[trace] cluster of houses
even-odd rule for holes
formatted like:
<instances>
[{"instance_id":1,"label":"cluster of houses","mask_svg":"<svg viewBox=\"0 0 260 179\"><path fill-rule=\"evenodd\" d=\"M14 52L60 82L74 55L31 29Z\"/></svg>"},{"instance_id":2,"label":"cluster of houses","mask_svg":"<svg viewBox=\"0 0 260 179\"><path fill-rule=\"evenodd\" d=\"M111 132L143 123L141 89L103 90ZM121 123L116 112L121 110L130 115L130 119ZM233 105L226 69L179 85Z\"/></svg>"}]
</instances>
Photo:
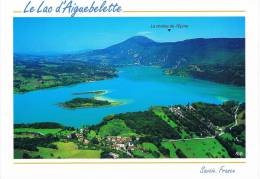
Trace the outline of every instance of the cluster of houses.
<instances>
[{"instance_id":1,"label":"cluster of houses","mask_svg":"<svg viewBox=\"0 0 260 179\"><path fill-rule=\"evenodd\" d=\"M114 136L108 136L107 138L106 136L106 141L108 145L109 143L112 147L113 148L117 150L124 150L122 151L130 150L134 150L135 148L134 144L131 137Z\"/></svg>"},{"instance_id":2,"label":"cluster of houses","mask_svg":"<svg viewBox=\"0 0 260 179\"><path fill-rule=\"evenodd\" d=\"M109 145L114 149L118 151L120 151L126 153L129 157L133 157L133 155L129 152L133 150L139 149L139 147L135 145L132 138L131 137L113 136L108 136L107 135L106 140L107 145ZM118 158L119 156L118 154L111 152L108 154L113 158ZM136 138L136 140L139 140L139 138Z\"/></svg>"},{"instance_id":3,"label":"cluster of houses","mask_svg":"<svg viewBox=\"0 0 260 179\"><path fill-rule=\"evenodd\" d=\"M133 154L132 156L131 151L136 150L142 150L140 147L135 145L135 144L132 137L114 136L108 136L104 138L104 142L106 143L102 143L108 146L109 146L113 149L118 151L126 153L129 157L133 157ZM90 141L86 138L85 134L88 132L87 129L83 129L85 128L81 129L77 132L73 133L67 135L67 139L75 139L79 141L81 143L85 145L88 145ZM112 158L119 158L119 154L112 152L110 152L109 155ZM136 141L140 140L139 139L138 137L134 139Z\"/></svg>"},{"instance_id":4,"label":"cluster of houses","mask_svg":"<svg viewBox=\"0 0 260 179\"><path fill-rule=\"evenodd\" d=\"M72 133L67 135L67 139L76 139L80 142L86 145L89 144L89 140L88 140L84 137L84 133L88 132L85 130L87 129L81 128L83 129L80 129L78 133Z\"/></svg>"}]
</instances>

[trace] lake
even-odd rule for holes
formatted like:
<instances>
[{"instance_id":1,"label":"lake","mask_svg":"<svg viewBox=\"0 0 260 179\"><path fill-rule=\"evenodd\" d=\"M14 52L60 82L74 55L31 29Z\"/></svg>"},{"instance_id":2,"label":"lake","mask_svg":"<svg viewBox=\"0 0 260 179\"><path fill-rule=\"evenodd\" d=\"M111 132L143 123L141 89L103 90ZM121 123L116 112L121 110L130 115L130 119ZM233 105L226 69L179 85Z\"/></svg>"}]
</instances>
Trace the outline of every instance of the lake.
<instances>
[{"instance_id":1,"label":"lake","mask_svg":"<svg viewBox=\"0 0 260 179\"><path fill-rule=\"evenodd\" d=\"M75 85L71 86L53 88L34 91L22 94L14 94L14 123L51 122L57 122L69 126L80 127L83 125L88 125L97 124L102 121L102 118L110 114L120 113L145 110L152 106L164 105L185 104L195 102L221 103L227 100L237 100L241 102L245 102L245 88L226 85L205 81L197 80L190 78L176 77L165 75L161 69L157 67L132 66L130 67L119 68L119 77L112 79ZM96 91L97 90L108 90L109 92L101 97L103 97L122 101L126 103L120 106L89 108L85 108L73 110L61 108L56 104L78 97L91 97L96 95L91 94L73 95L73 93L78 93L92 91Z\"/></svg>"}]
</instances>

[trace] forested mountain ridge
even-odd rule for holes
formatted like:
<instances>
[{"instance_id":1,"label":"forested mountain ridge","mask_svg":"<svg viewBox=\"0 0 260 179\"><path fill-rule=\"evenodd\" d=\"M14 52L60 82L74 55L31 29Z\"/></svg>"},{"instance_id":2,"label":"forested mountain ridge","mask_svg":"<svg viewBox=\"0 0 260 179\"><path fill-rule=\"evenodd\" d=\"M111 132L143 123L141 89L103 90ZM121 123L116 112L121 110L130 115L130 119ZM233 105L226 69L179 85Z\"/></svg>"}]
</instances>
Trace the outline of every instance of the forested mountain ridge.
<instances>
[{"instance_id":1,"label":"forested mountain ridge","mask_svg":"<svg viewBox=\"0 0 260 179\"><path fill-rule=\"evenodd\" d=\"M155 65L160 66L165 69L165 73L170 75L187 76L191 76L195 78L240 86L245 86L245 38L219 38L205 39L201 38L181 41L179 42L173 42L159 43L145 37L137 36L117 44L104 49L91 51L81 55L85 60L105 65L123 66L126 65Z\"/></svg>"},{"instance_id":2,"label":"forested mountain ridge","mask_svg":"<svg viewBox=\"0 0 260 179\"><path fill-rule=\"evenodd\" d=\"M171 42L161 43L153 41L145 37L140 36L136 36L122 42L104 49L91 51L86 53L86 60L94 60L99 62L104 63L115 65L133 64L152 65L159 65L163 67L176 67L189 64L237 64L244 63L245 53L245 39L241 38L224 38L202 39L203 38L196 39L186 40L178 42Z\"/></svg>"}]
</instances>

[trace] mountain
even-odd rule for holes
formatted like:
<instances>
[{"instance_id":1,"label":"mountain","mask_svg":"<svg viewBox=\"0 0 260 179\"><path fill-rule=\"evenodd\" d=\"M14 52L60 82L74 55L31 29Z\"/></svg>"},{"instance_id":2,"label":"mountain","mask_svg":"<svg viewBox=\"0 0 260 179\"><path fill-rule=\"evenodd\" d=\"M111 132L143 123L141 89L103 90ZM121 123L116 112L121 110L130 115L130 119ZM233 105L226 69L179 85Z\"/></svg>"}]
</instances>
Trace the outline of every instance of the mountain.
<instances>
[{"instance_id":1,"label":"mountain","mask_svg":"<svg viewBox=\"0 0 260 179\"><path fill-rule=\"evenodd\" d=\"M116 66L135 65L154 65L162 67L165 73L169 75L188 76L200 79L212 81L220 83L229 84L240 86L245 86L245 38L214 38L208 39L200 38L187 40L176 42L163 42L165 43L156 42L144 36L135 36L122 42L103 49L87 51L74 54L65 54L67 55L49 57L43 56L39 57L31 56L24 56L15 55L13 59L44 59L47 61L54 61L65 60L69 61L73 60L86 61L94 65L109 66L118 67Z\"/></svg>"},{"instance_id":2,"label":"mountain","mask_svg":"<svg viewBox=\"0 0 260 179\"><path fill-rule=\"evenodd\" d=\"M245 38L220 38L204 39L202 38L186 40L178 42L170 42L162 43L156 42L146 37L140 36L136 36L104 49L96 50L81 54L80 58L84 59L91 62L106 65L120 66L129 65L155 65L160 66L165 69L165 73L170 75L189 76L200 79L213 81L226 84L231 84L239 86L245 86Z\"/></svg>"},{"instance_id":3,"label":"mountain","mask_svg":"<svg viewBox=\"0 0 260 179\"><path fill-rule=\"evenodd\" d=\"M159 65L163 67L177 67L189 64L231 64L244 63L245 53L245 39L241 38L225 38L203 39L202 38L196 39L186 40L178 42L170 42L162 43L156 42L152 40L142 36L135 36L120 43L101 50L96 50L89 52L85 54L87 59L94 62L98 62L106 64L119 65L133 64L152 65Z\"/></svg>"}]
</instances>

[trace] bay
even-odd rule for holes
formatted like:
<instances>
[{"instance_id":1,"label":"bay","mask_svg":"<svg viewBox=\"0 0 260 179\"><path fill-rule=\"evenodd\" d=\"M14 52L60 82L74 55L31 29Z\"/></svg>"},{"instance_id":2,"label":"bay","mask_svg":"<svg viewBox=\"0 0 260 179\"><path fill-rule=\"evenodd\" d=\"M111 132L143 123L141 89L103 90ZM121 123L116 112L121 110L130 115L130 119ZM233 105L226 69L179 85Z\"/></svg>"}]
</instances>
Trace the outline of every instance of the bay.
<instances>
[{"instance_id":1,"label":"bay","mask_svg":"<svg viewBox=\"0 0 260 179\"><path fill-rule=\"evenodd\" d=\"M156 67L136 66L127 67L119 68L119 77L111 79L87 83L83 83L71 86L53 88L34 91L22 94L14 94L14 123L21 123L44 122L57 122L67 126L80 127L83 125L91 125L100 123L105 116L112 114L147 110L152 106L164 106L178 104L185 104L195 102L205 102L219 104L227 100L236 100L241 102L245 102L245 88L228 85L219 84L217 83L189 78L169 76L164 74L161 68ZM84 108L73 110L61 108L56 104L70 100L76 97L92 97L96 95L90 94L72 95L75 93L82 93L90 91L97 91L99 90L105 90L109 92L101 96L102 97L125 102L124 105L107 107L89 108Z\"/></svg>"}]
</instances>

